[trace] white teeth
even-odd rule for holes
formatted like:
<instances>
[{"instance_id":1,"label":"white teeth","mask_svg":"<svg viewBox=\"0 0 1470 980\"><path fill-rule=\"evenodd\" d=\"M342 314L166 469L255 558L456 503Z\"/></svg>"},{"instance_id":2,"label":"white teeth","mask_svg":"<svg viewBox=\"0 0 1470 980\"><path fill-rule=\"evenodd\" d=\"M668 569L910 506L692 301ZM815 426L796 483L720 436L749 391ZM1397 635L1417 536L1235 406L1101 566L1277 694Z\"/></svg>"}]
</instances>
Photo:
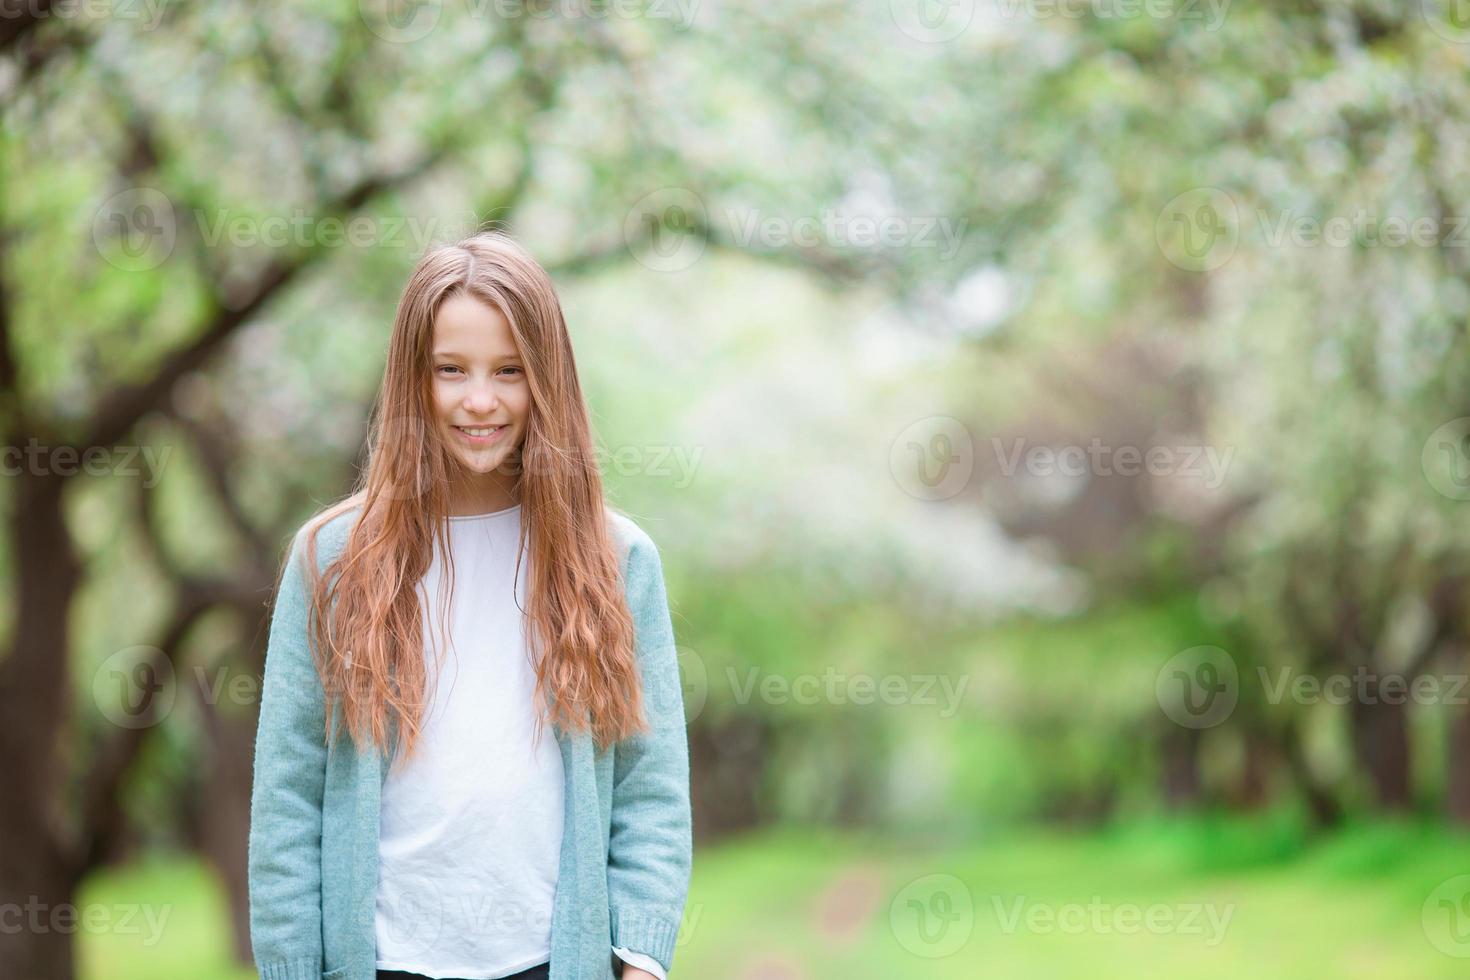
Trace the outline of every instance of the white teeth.
<instances>
[{"instance_id":1,"label":"white teeth","mask_svg":"<svg viewBox=\"0 0 1470 980\"><path fill-rule=\"evenodd\" d=\"M488 436L504 426L484 428L469 428L456 426L466 433L473 436Z\"/></svg>"}]
</instances>

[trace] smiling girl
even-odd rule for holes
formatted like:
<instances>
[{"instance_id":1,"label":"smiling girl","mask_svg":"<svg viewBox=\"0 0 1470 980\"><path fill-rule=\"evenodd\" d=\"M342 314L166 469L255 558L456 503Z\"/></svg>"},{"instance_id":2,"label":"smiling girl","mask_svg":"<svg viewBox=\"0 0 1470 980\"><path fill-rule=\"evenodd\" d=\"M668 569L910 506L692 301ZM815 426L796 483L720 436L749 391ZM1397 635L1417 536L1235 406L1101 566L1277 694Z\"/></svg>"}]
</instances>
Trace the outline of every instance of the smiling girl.
<instances>
[{"instance_id":1,"label":"smiling girl","mask_svg":"<svg viewBox=\"0 0 1470 980\"><path fill-rule=\"evenodd\" d=\"M308 521L292 540L272 614L256 748L249 845L250 921L255 958L262 980L435 980L667 978L687 894L691 860L688 756L675 644L657 547L635 522L606 503L567 326L545 271L506 234L487 231L423 256L400 298L372 430L369 462L356 492Z\"/></svg>"}]
</instances>

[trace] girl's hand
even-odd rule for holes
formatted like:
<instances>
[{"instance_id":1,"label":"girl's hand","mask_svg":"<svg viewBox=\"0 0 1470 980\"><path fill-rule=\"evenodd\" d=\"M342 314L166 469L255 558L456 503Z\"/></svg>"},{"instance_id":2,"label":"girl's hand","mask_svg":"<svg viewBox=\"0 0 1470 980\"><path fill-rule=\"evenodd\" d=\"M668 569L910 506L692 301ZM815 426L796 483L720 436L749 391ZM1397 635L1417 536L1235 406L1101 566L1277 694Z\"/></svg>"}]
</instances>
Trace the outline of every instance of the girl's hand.
<instances>
[{"instance_id":1,"label":"girl's hand","mask_svg":"<svg viewBox=\"0 0 1470 980\"><path fill-rule=\"evenodd\" d=\"M621 975L623 980L658 980L653 974L640 968L625 964Z\"/></svg>"}]
</instances>

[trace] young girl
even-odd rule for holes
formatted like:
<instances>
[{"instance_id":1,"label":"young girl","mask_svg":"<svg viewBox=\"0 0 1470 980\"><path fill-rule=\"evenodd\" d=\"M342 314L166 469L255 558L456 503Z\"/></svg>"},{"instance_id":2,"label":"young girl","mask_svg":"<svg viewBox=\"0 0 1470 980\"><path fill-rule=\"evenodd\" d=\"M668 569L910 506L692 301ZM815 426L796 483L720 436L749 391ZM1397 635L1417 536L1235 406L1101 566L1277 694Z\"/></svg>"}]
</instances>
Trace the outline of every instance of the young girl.
<instances>
[{"instance_id":1,"label":"young girl","mask_svg":"<svg viewBox=\"0 0 1470 980\"><path fill-rule=\"evenodd\" d=\"M400 298L374 421L369 462L358 490L299 529L282 573L270 628L256 746L249 843L250 923L255 958L262 980L400 980L407 978L666 979L687 894L691 857L687 746L675 647L658 549L634 521L606 505L570 340L555 290L543 269L506 234L487 232L426 254Z\"/></svg>"}]
</instances>

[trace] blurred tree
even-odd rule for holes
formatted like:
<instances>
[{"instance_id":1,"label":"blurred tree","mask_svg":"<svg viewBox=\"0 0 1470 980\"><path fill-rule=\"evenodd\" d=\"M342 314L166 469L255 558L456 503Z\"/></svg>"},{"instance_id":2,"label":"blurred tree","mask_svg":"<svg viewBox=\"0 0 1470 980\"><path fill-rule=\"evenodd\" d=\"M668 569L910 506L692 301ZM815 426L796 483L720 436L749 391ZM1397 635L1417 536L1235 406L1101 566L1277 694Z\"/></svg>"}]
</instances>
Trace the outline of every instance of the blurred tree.
<instances>
[{"instance_id":1,"label":"blurred tree","mask_svg":"<svg viewBox=\"0 0 1470 980\"><path fill-rule=\"evenodd\" d=\"M844 161L813 156L801 183L774 176L738 154L707 166L670 125L686 107L664 105L659 76L682 70L677 58L659 64L652 42L670 26L656 22L475 17L475 8L414 38L364 5L248 9L226 3L163 10L159 24L55 16L43 2L0 22L0 60L7 190L0 209L0 418L6 447L43 446L47 461L179 444L201 482L186 519L210 523L179 534L153 487L110 473L108 481L131 487L127 509L110 515L141 543L122 561L130 577L158 576L170 594L137 670L183 678L204 621L233 622L240 668L258 677L264 655L262 605L274 585L281 547L320 494L344 491L361 459L361 423L328 438L326 420L361 414L373 387L374 360L352 330L370 330L376 339L416 248L473 229L485 219L525 226L554 278L575 277L649 255L652 239L674 233L703 247L751 253L838 282L871 275L899 281L895 258L820 242L808 247L743 239L730 221L693 221L675 206L654 207L652 224L623 221L649 192L695 186L709 201L758 184L763 205L789 214L811 190L830 191ZM78 646L74 614L94 556L79 543L77 500L90 472L47 464L24 467L8 484L8 554L16 586L13 628L0 667L0 749L13 802L0 817L0 838L26 843L0 849L0 897L29 896L54 908L69 901L83 874L122 853L133 836L126 799L129 779L166 713L151 682L138 689L127 726L71 711ZM232 898L237 955L249 959L244 849L254 724L196 691L205 765L196 800L197 838ZM313 373L296 374L293 353L253 334L328 317L336 329L317 334L332 368L349 356L362 381L348 390L325 389ZM25 931L0 945L0 974L57 978L71 975L69 934ZM686 96L720 105L713 85L729 68L711 53ZM373 249L356 253L328 234L361 219L374 234ZM406 244L386 239L390 228L432 215L426 234ZM740 47L740 32L688 38L715 53ZM78 249L76 213L90 213L94 251ZM247 386L264 378L275 387L276 411ZM761 23L746 21L746 37L765 37ZM269 228L289 229L283 241L268 241ZM456 229L444 215L469 214Z\"/></svg>"}]
</instances>

